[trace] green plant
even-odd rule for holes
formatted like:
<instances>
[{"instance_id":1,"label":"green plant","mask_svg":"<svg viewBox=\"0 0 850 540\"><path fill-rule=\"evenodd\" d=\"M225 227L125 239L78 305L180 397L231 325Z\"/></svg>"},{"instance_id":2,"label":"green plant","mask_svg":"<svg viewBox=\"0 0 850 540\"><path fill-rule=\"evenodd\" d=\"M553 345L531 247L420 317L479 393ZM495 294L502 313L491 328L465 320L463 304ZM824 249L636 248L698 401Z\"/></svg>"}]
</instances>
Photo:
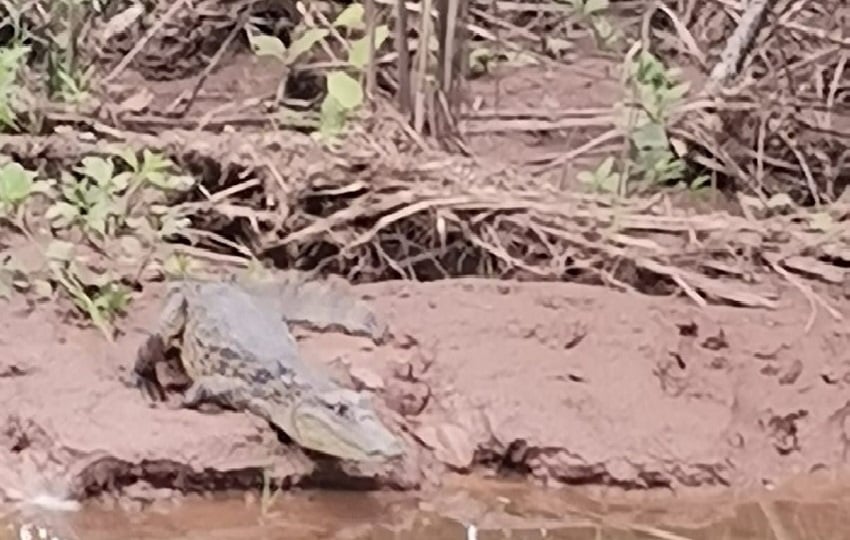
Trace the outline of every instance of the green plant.
<instances>
[{"instance_id":1,"label":"green plant","mask_svg":"<svg viewBox=\"0 0 850 540\"><path fill-rule=\"evenodd\" d=\"M136 261L144 259L142 240L150 244L180 233L189 225L189 220L164 202L167 194L173 191L183 191L194 185L194 179L174 173L174 163L146 149L140 160L134 151L117 148L110 157L86 156L72 172L63 171L59 185L59 199L48 208L46 216L55 230L77 228L83 232L92 244L101 247L108 241L119 240L120 253ZM112 272L96 272L73 256L73 244L55 240L48 251L49 274L66 292L79 310L86 314L109 340L112 334L111 324L116 315L123 313L130 299L128 289L119 283L119 276Z\"/></svg>"},{"instance_id":2,"label":"green plant","mask_svg":"<svg viewBox=\"0 0 850 540\"><path fill-rule=\"evenodd\" d=\"M11 31L4 54L16 61L20 68L26 62L32 69L31 90L40 89L48 100L60 99L67 102L80 103L89 97L87 89L91 74L83 70L77 50L81 32L90 17L100 9L99 3L92 0L57 0L52 2L36 4L12 0L3 0L2 5L4 16L2 20L4 28ZM39 115L37 110L30 110L32 124L38 127ZM21 84L12 91L18 94L17 100L28 93ZM0 114L7 126L17 128L8 124L8 110L5 114ZM6 92L10 91L8 84L0 84ZM0 101L8 102L8 96L0 96Z\"/></svg>"},{"instance_id":3,"label":"green plant","mask_svg":"<svg viewBox=\"0 0 850 540\"><path fill-rule=\"evenodd\" d=\"M10 129L19 129L16 120L18 114L23 107L23 95L22 90L18 83L18 78L20 71L31 48L18 43L0 49L0 124Z\"/></svg>"},{"instance_id":4,"label":"green plant","mask_svg":"<svg viewBox=\"0 0 850 540\"><path fill-rule=\"evenodd\" d=\"M33 294L38 299L49 299L53 297L56 290L64 291L78 310L82 313L111 341L113 337L113 322L117 316L124 313L130 300L130 289L121 283L116 274L110 271L95 271L86 263L85 259L77 254L77 246L69 241L51 240L45 245L37 250L41 255L41 259L29 257L26 262L9 253L3 254L0 258L0 297L8 299L13 291Z\"/></svg>"},{"instance_id":5,"label":"green plant","mask_svg":"<svg viewBox=\"0 0 850 540\"><path fill-rule=\"evenodd\" d=\"M34 193L50 193L50 182L38 179L38 173L28 170L18 163L14 162L8 162L0 166L0 219L8 220L20 229L24 229L22 213L25 204Z\"/></svg>"},{"instance_id":6,"label":"green plant","mask_svg":"<svg viewBox=\"0 0 850 540\"><path fill-rule=\"evenodd\" d=\"M617 194L621 180L621 175L613 170L614 162L614 158L609 156L593 171L581 171L577 176L579 181L597 191Z\"/></svg>"},{"instance_id":7,"label":"green plant","mask_svg":"<svg viewBox=\"0 0 850 540\"><path fill-rule=\"evenodd\" d=\"M645 49L627 64L626 82L631 92L630 102L618 104L620 126L626 133L628 149L619 164L619 171L614 171L615 159L609 156L593 171L581 171L577 177L582 183L594 190L627 196L634 191L658 185L685 181L686 163L673 150L673 145L667 134L667 126L672 114L681 103L689 88L688 82L678 82L679 70L666 68L661 61ZM696 192L707 185L708 177L703 175L687 181L687 188Z\"/></svg>"},{"instance_id":8,"label":"green plant","mask_svg":"<svg viewBox=\"0 0 850 540\"><path fill-rule=\"evenodd\" d=\"M595 38L598 44L605 48L612 48L623 38L621 30L612 24L604 14L609 6L609 0L570 0L572 6L576 13L589 22Z\"/></svg>"},{"instance_id":9,"label":"green plant","mask_svg":"<svg viewBox=\"0 0 850 540\"><path fill-rule=\"evenodd\" d=\"M327 28L313 28L302 26L296 30L294 40L288 49L277 37L257 33L255 28L248 30L248 37L255 54L276 57L287 66L293 65L299 57L319 44L326 46L330 50L326 40L333 35L347 53L346 68L332 70L326 74L327 93L321 104L319 113L318 132L320 136L331 137L338 135L343 131L347 120L363 104L365 96L362 83L363 73L369 63L370 31L365 28L363 4L353 3L345 8ZM374 45L376 52L389 36L389 27L385 25L377 25L371 32L374 36ZM365 31L365 36L355 39L346 36ZM356 77L349 72L356 73Z\"/></svg>"},{"instance_id":10,"label":"green plant","mask_svg":"<svg viewBox=\"0 0 850 540\"><path fill-rule=\"evenodd\" d=\"M47 247L46 254L50 273L70 297L74 305L90 319L109 341L113 340L113 322L116 316L124 313L130 301L129 288L119 283L114 274L108 271L100 273L94 272L78 264L73 243L56 240Z\"/></svg>"},{"instance_id":11,"label":"green plant","mask_svg":"<svg viewBox=\"0 0 850 540\"><path fill-rule=\"evenodd\" d=\"M47 94L50 99L58 98L65 102L78 103L86 100L89 96L87 89L91 74L84 71L81 65L77 48L80 34L88 16L94 13L92 2L88 0L56 0L50 4L49 12L45 14L44 24L34 36L46 48Z\"/></svg>"},{"instance_id":12,"label":"green plant","mask_svg":"<svg viewBox=\"0 0 850 540\"><path fill-rule=\"evenodd\" d=\"M628 78L637 107L628 107L626 111L630 138L635 154L635 163L637 172L642 175L644 183L653 185L682 179L685 171L685 163L672 152L666 129L670 113L679 105L689 88L688 82L677 82L680 72L675 68L667 69L660 60L648 51L644 50L639 53L634 61L628 63Z\"/></svg>"},{"instance_id":13,"label":"green plant","mask_svg":"<svg viewBox=\"0 0 850 540\"><path fill-rule=\"evenodd\" d=\"M123 312L130 300L129 289L120 282L125 278L136 278L155 248L146 249L144 243L154 247L160 241L182 233L190 222L178 209L167 204L170 192L184 191L194 184L194 179L176 173L172 162L149 150L143 151L140 158L133 150L117 149L106 157L87 156L71 171L64 171L59 182L39 179L38 174L12 161L0 165L0 218L15 225L30 237L23 219L23 211L33 194L40 193L52 199L44 215L54 233L72 234L77 230L110 261L109 270L98 269L90 260L76 254L75 243L53 238L43 250L44 262L25 268L20 262L8 257L0 261L0 296L8 296L13 290L34 291L40 298L53 295L53 283L111 340L114 318ZM125 262L135 266L135 270L117 271Z\"/></svg>"},{"instance_id":14,"label":"green plant","mask_svg":"<svg viewBox=\"0 0 850 540\"><path fill-rule=\"evenodd\" d=\"M174 253L164 259L163 266L163 270L166 275L172 278L186 278L195 275L202 270L200 261L183 253Z\"/></svg>"},{"instance_id":15,"label":"green plant","mask_svg":"<svg viewBox=\"0 0 850 540\"><path fill-rule=\"evenodd\" d=\"M112 158L89 156L82 159L82 164L74 169L75 175L63 170L60 183L61 199L48 208L47 217L55 227L64 228L79 226L92 239L113 236L127 227L147 233L151 230L156 231L162 236L176 234L188 225L188 220L156 204L162 193L174 190L186 190L195 183L191 177L171 174L172 162L146 149L143 153L143 158L140 162L133 151L120 150L115 153L130 168L119 173ZM153 218L158 218L158 223L152 223Z\"/></svg>"}]
</instances>

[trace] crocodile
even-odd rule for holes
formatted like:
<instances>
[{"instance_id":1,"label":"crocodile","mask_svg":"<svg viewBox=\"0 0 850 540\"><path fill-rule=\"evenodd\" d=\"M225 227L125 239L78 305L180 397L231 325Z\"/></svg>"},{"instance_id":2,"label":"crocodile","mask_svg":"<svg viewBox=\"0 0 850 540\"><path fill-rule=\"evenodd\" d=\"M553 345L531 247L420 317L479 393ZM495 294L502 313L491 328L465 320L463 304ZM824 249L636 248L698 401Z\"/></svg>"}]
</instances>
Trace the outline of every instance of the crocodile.
<instances>
[{"instance_id":1,"label":"crocodile","mask_svg":"<svg viewBox=\"0 0 850 540\"><path fill-rule=\"evenodd\" d=\"M332 289L324 283L287 279L247 282L183 279L169 283L157 328L140 347L134 368L136 383L154 399L165 399L164 389L156 376L156 364L165 360L167 350L174 348L180 350L179 361L192 383L183 395L182 406L192 408L204 403L213 403L257 415L281 430L297 445L330 456L351 461L385 461L402 455L403 449L399 440L380 420L366 395L340 385L325 371L302 360L287 323L293 321L305 322L323 328L340 327L351 333L368 335L378 341L386 335L386 328L362 302Z\"/></svg>"}]
</instances>

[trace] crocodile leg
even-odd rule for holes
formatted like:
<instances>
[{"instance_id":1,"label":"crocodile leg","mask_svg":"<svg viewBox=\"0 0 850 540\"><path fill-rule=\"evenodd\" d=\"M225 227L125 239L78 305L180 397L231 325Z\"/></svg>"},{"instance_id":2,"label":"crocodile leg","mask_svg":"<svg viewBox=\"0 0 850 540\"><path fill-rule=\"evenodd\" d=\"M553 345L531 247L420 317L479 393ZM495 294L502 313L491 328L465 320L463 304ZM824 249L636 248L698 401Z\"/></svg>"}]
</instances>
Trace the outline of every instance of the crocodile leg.
<instances>
[{"instance_id":1,"label":"crocodile leg","mask_svg":"<svg viewBox=\"0 0 850 540\"><path fill-rule=\"evenodd\" d=\"M148 395L151 399L162 401L166 399L164 388L158 379L156 371L157 364L166 360L167 343L177 338L181 334L186 318L186 299L178 290L173 290L168 296L158 324L157 332L149 336L139 348L134 366L135 385Z\"/></svg>"},{"instance_id":2,"label":"crocodile leg","mask_svg":"<svg viewBox=\"0 0 850 540\"><path fill-rule=\"evenodd\" d=\"M134 386L140 389L152 400L165 401L166 398L164 389L158 378L156 370L156 364L165 360L165 348L164 343L160 335L154 334L146 339L137 352L136 359L133 370L133 382Z\"/></svg>"}]
</instances>

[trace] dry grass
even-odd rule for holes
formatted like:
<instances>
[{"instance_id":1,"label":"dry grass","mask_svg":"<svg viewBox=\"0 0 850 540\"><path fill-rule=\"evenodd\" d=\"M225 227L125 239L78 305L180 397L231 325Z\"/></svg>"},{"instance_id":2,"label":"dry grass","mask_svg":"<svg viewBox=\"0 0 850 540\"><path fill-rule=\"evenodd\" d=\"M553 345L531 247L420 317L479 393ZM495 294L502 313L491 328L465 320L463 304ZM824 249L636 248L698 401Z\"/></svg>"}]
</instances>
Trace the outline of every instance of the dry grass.
<instances>
[{"instance_id":1,"label":"dry grass","mask_svg":"<svg viewBox=\"0 0 850 540\"><path fill-rule=\"evenodd\" d=\"M791 271L842 286L843 273L817 259L830 256L839 264L847 231L824 235L816 212L789 210L744 217L721 212L689 216L671 209L666 195L626 200L560 191L509 170L489 170L474 160L431 149L406 149L386 136L394 122L397 141L408 140L397 120L386 119L378 141L365 129L332 151L306 137L289 133L223 134L197 139L192 132L168 131L155 137L132 134L109 140L162 151L190 169L206 163L222 164L221 177L230 179L204 199L182 202L182 208L195 222L186 250L197 256L246 264L252 259L270 258L283 265L342 273L358 281L392 278L435 279L467 274L552 280L573 279L606 284L622 289L665 294L680 289L697 303L722 302L741 306L771 308L777 301L770 288L752 278L767 271L777 272L811 298L813 308L824 308L836 319L842 316ZM25 161L73 162L77 157L105 151L105 141L95 143L72 134L40 138L6 136L0 140L1 149ZM830 212L836 221L849 211L846 206L832 205Z\"/></svg>"},{"instance_id":2,"label":"dry grass","mask_svg":"<svg viewBox=\"0 0 850 540\"><path fill-rule=\"evenodd\" d=\"M734 33L743 18L740 2L682 0L657 3L647 12L641 2L616 2L611 9L627 33L671 63L696 65L705 72L725 61L719 87L703 83L677 113L670 132L686 146L689 163L712 174L716 184L731 184L745 199L743 217L721 212L697 216L676 214L663 195L625 200L560 191L531 177L527 171L487 170L473 158L445 152L445 141L464 151L464 133L607 128L604 135L580 148L564 150L539 168L555 166L622 137L611 109L563 111L560 115L492 113L488 117L465 110L461 99L470 39L486 36L505 50L527 49L549 63L534 39L560 36L576 17L568 8L553 10L551 3L426 1L418 4L375 0L366 4L369 26L389 19L395 26L395 51L374 51L364 78L373 105L340 147L332 150L292 131L230 134L197 133L226 124L267 128L268 119L255 110L222 118L145 114L119 110L105 98L93 111L45 105L41 112L50 122L88 125L102 141L94 144L75 134L36 137L4 136L1 148L26 161L72 162L109 141L160 149L189 167L212 161L227 180L240 170L243 180L208 186L210 198L182 202L196 217L192 251L229 259L263 258L322 271L338 271L358 280L391 278L430 279L462 275L585 280L643 292L682 291L700 305L712 301L770 308L777 299L753 276L768 271L788 281L836 319L842 316L793 273L844 286L846 274L837 267L848 263L847 205L839 200L848 178L847 142L850 137L850 88L847 73L846 7L839 1L778 1L745 31ZM207 0L194 7L214 14L214 29L232 34L254 2L230 4ZM130 65L144 45L182 7L174 2L108 69L113 76ZM768 208L768 200L777 193L788 194L795 203L816 207ZM103 44L104 22L92 20L85 26L93 43ZM432 35L437 37L436 63L429 63L420 44ZM202 69L208 71L221 58L220 49ZM736 35L740 43L726 48L728 37Z\"/></svg>"}]
</instances>

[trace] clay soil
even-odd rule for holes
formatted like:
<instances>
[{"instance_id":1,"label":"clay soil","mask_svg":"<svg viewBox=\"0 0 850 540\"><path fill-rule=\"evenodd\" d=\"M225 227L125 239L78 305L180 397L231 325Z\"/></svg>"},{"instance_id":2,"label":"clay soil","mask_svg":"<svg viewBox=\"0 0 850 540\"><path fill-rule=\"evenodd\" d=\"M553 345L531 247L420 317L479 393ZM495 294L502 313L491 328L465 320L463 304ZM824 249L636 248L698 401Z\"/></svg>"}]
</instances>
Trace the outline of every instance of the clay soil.
<instances>
[{"instance_id":1,"label":"clay soil","mask_svg":"<svg viewBox=\"0 0 850 540\"><path fill-rule=\"evenodd\" d=\"M1 340L0 398L3 402L0 474L7 499L41 495L84 497L106 491L142 498L164 496L172 491L246 487L260 483L263 467L273 466L273 474L289 485L340 485L413 489L438 483L441 472L481 470L524 475L551 483L607 484L630 488L653 487L743 486L778 482L793 474L843 465L847 439L848 331L822 316L807 335L804 330L809 314L805 300L793 290L784 291L781 309L773 311L694 307L682 299L625 295L591 286L460 280L423 284L393 282L356 287L390 323L393 337L385 346L342 334L298 332L305 358L347 368L352 384L373 389L376 399L410 448L403 463L372 468L338 465L282 444L268 425L248 414L230 411L198 411L153 404L125 381L137 348L156 315L161 288L149 285L126 324L127 333L110 346L97 332L70 327L47 306L15 302L3 312Z\"/></svg>"},{"instance_id":2,"label":"clay soil","mask_svg":"<svg viewBox=\"0 0 850 540\"><path fill-rule=\"evenodd\" d=\"M811 305L798 289L777 280L778 308L771 310L710 306L702 309L683 296L654 297L577 284L458 279L427 283L387 282L355 286L389 324L393 338L380 346L362 338L298 329L299 343L306 360L326 363L350 385L372 392L383 414L405 440L408 452L402 462L370 467L336 462L289 446L267 423L244 412L191 410L151 402L128 382L136 351L154 322L163 292L161 283L146 283L120 326L123 333L111 344L96 330L74 327L59 309L14 295L0 313L0 490L8 501L47 496L78 499L113 492L133 500L172 496L173 492L258 487L265 471L285 486L415 489L438 484L446 472L516 475L548 484L602 485L628 489L767 486L818 469L843 467L847 450L850 372L850 332L821 310L810 329ZM527 109L612 106L620 97L611 62L579 53L577 61L559 66L501 68L469 85L484 108ZM531 172L551 173L561 189L574 189L574 172L594 166L597 156L583 155L588 161L542 171L534 167L599 135L600 131L493 131L485 127L465 141L485 163L503 162ZM279 76L263 61L242 52L226 58L208 78L191 111L194 117L273 94ZM195 85L196 78L174 81L145 81L129 69L110 87L118 104L136 103L139 114L162 110ZM847 301L832 298L832 305L847 314Z\"/></svg>"}]
</instances>

